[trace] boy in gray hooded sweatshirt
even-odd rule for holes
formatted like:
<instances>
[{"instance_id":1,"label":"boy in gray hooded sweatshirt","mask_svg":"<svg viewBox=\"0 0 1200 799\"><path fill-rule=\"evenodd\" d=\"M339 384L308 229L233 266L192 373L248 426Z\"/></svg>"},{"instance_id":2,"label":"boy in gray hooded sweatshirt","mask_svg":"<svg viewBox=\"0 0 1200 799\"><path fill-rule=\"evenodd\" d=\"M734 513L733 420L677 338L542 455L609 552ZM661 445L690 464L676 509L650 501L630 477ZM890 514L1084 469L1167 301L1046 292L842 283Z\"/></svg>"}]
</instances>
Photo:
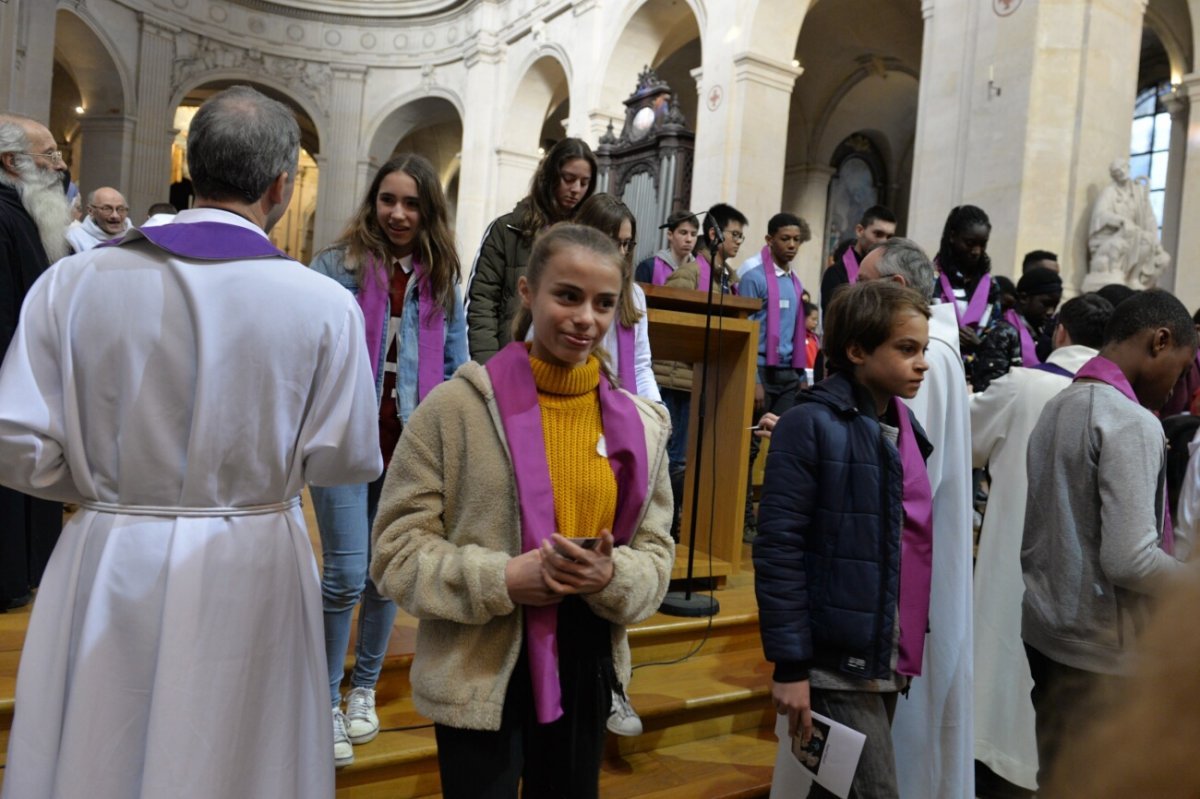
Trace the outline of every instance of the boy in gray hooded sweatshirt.
<instances>
[{"instance_id":1,"label":"boy in gray hooded sweatshirt","mask_svg":"<svg viewBox=\"0 0 1200 799\"><path fill-rule=\"evenodd\" d=\"M1102 350L1079 370L1072 384L1047 404L1030 438L1027 456L1029 486L1021 560L1025 589L1022 606L1022 636L1031 667L1039 760L1039 783L1044 785L1066 727L1083 712L1087 692L1128 673L1130 657L1152 596L1162 593L1184 566L1173 557L1174 538L1166 508L1166 452L1163 428L1154 414L1166 402L1175 383L1196 357L1197 335L1190 314L1180 301L1164 290L1143 291L1120 305L1107 324Z\"/></svg>"}]
</instances>

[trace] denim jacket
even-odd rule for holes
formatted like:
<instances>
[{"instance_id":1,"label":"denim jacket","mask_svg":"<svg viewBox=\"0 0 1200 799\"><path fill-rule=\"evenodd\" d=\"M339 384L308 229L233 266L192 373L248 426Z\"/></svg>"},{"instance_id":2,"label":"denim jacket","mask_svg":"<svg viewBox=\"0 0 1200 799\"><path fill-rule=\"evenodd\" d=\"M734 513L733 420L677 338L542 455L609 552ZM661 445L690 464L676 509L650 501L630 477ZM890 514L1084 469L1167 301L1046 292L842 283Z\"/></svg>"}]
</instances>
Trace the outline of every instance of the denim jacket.
<instances>
[{"instance_id":1,"label":"denim jacket","mask_svg":"<svg viewBox=\"0 0 1200 799\"><path fill-rule=\"evenodd\" d=\"M417 295L418 280L409 280L400 322L396 390L397 409L400 420L405 424L418 403L418 330L419 299ZM448 314L445 324L444 379L449 380L460 365L468 359L465 316L461 287L456 284L452 319ZM311 268L335 280L357 297L359 289L357 274L346 270L344 263L345 250L340 248L323 250L313 261ZM390 316L390 297L381 330L366 330L366 336L378 336L380 343L378 361L375 365L377 398L382 401L384 367L388 321Z\"/></svg>"}]
</instances>

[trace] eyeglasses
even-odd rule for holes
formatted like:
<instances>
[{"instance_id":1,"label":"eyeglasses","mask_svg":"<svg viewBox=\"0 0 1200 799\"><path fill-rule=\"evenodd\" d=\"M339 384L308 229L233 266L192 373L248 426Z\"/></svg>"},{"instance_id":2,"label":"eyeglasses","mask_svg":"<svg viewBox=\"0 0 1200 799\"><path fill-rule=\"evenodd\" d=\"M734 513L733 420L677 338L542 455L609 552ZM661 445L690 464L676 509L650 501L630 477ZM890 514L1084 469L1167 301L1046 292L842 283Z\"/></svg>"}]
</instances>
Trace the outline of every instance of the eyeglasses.
<instances>
[{"instance_id":1,"label":"eyeglasses","mask_svg":"<svg viewBox=\"0 0 1200 799\"><path fill-rule=\"evenodd\" d=\"M623 254L628 252L636 247L636 241L632 239L622 240L617 238L616 242L620 250Z\"/></svg>"},{"instance_id":2,"label":"eyeglasses","mask_svg":"<svg viewBox=\"0 0 1200 799\"><path fill-rule=\"evenodd\" d=\"M126 206L115 206L107 205L97 206L91 205L89 207L100 212L105 215L111 215L114 211L118 214L123 216L128 214L129 208Z\"/></svg>"},{"instance_id":3,"label":"eyeglasses","mask_svg":"<svg viewBox=\"0 0 1200 799\"><path fill-rule=\"evenodd\" d=\"M726 230L728 231L723 231L726 237L736 242L742 242L744 239L744 233L741 231L730 231Z\"/></svg>"},{"instance_id":4,"label":"eyeglasses","mask_svg":"<svg viewBox=\"0 0 1200 799\"><path fill-rule=\"evenodd\" d=\"M53 162L62 162L63 160L61 151L54 150L56 151L38 153L32 152L28 152L20 153L26 155L46 158Z\"/></svg>"}]
</instances>

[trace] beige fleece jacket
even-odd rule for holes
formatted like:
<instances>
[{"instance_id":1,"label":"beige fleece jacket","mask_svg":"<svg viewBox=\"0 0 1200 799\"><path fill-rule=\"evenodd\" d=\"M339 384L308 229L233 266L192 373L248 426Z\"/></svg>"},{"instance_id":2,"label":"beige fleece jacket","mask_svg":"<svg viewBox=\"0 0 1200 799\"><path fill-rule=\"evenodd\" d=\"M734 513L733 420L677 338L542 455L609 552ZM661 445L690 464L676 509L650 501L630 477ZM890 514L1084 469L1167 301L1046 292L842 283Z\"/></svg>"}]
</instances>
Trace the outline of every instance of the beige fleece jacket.
<instances>
[{"instance_id":1,"label":"beige fleece jacket","mask_svg":"<svg viewBox=\"0 0 1200 799\"><path fill-rule=\"evenodd\" d=\"M373 530L374 545L370 573L382 593L420 620L410 676L415 708L433 721L457 728L499 730L506 689L523 644L523 617L508 595L505 579L506 561L522 552L519 510L509 452L486 368L469 361L416 408L397 446L386 477ZM631 542L614 550L614 578L603 591L583 597L595 614L611 622L614 665L622 683L629 684L631 665L625 626L646 619L656 611L666 591L674 558L674 546L669 534L673 503L665 453L669 424L663 407L635 397L644 427L649 461L649 491Z\"/></svg>"}]
</instances>

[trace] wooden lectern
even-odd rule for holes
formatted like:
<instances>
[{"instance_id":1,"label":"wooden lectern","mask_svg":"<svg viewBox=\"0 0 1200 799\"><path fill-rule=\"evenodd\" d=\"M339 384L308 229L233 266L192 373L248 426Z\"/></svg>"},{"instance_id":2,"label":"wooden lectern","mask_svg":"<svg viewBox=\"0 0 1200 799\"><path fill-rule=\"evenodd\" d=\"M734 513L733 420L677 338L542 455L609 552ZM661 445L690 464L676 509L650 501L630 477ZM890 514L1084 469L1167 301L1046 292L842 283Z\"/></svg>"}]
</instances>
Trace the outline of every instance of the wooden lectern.
<instances>
[{"instance_id":1,"label":"wooden lectern","mask_svg":"<svg viewBox=\"0 0 1200 799\"><path fill-rule=\"evenodd\" d=\"M747 318L761 307L761 300L718 294L714 286L712 319L709 346L709 370L699 500L697 507L695 577L709 577L708 555L713 556L711 573L717 585L723 585L726 578L740 568L746 492L758 339L758 323ZM653 359L694 363L694 372L688 435L688 456L681 525L681 538L671 579L681 579L686 573L696 461L695 451L700 413L700 388L704 370L703 358L707 292L641 284L647 298L649 338Z\"/></svg>"}]
</instances>

